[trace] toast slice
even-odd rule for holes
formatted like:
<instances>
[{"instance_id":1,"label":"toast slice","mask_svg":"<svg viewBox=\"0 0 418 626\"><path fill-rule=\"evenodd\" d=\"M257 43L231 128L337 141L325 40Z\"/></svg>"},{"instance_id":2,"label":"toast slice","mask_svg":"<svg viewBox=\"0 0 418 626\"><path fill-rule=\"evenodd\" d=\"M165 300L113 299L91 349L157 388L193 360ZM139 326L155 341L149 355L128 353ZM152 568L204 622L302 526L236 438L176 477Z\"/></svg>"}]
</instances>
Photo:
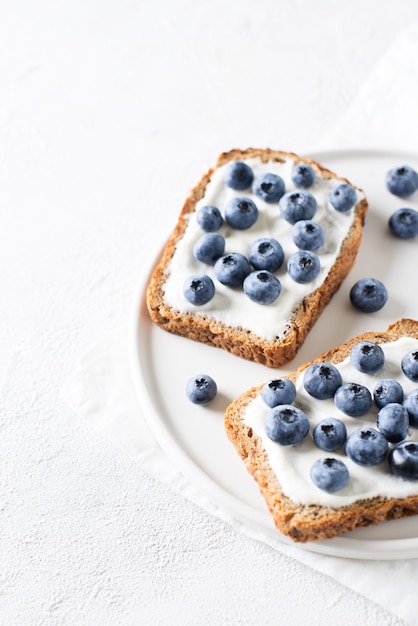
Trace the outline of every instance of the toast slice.
<instances>
[{"instance_id":1,"label":"toast slice","mask_svg":"<svg viewBox=\"0 0 418 626\"><path fill-rule=\"evenodd\" d=\"M235 355L272 367L277 367L291 360L299 349L311 328L352 267L360 244L367 203L363 192L357 188L355 206L345 213L335 210L328 201L328 191L348 180L339 177L318 163L291 153L266 149L231 150L221 155L214 168L210 169L193 189L184 204L175 227L151 276L146 297L150 317L156 324L167 331L226 350ZM267 305L255 303L239 288L226 287L214 277L214 267L196 260L193 255L193 246L203 233L197 222L197 212L203 205L216 205L224 216L225 204L232 198L239 196L252 199L258 207L259 217L254 225L244 231L231 227L225 220L218 232L225 238L225 254L239 252L246 256L252 241L266 236L277 239L284 249L284 263L274 274L281 283L281 294L275 302ZM315 174L315 183L306 190L316 197L318 207L314 218L325 230L325 243L316 253L322 266L316 281L302 284L291 279L287 271L287 260L298 249L291 237L292 224L281 217L278 201L273 203L264 202L248 188L242 191L233 190L223 182L228 167L235 161L243 161L251 167L255 178L265 173L273 172L284 180L286 193L300 191L292 181L292 168L298 164L311 165ZM191 303L183 296L184 280L194 274L210 276L215 286L215 294L211 301L201 307Z\"/></svg>"},{"instance_id":2,"label":"toast slice","mask_svg":"<svg viewBox=\"0 0 418 626\"><path fill-rule=\"evenodd\" d=\"M294 405L303 409L310 422L310 432L301 444L293 447L285 447L268 439L264 429L264 418L269 409L260 396L263 385L250 389L232 402L225 412L225 427L227 435L258 485L278 530L296 542L302 543L330 538L357 528L418 514L418 480L406 480L391 474L387 458L376 467L360 467L346 456L344 447L336 452L325 452L317 447L313 440L314 415L321 418L331 414L345 422L348 434L364 425L376 428L377 407L373 405L365 416L355 418L346 416L335 407L333 400L315 400L303 389L303 373L311 363L307 363L288 376L296 385L297 393ZM332 363L341 369L343 383L356 381L356 371L349 362L350 351L361 340L378 343L385 352L385 367L379 374L367 375L357 372L357 378L372 391L378 381L387 378L396 378L403 385L405 396L418 388L418 383L408 379L401 369L399 356L412 350L418 354L418 321L403 318L383 332L368 332L319 356L313 363ZM348 486L337 493L329 494L316 487L310 479L309 470L313 460L322 457L340 458L348 467L350 478ZM410 427L407 440L418 441L418 430ZM389 444L389 450L396 444Z\"/></svg>"}]
</instances>

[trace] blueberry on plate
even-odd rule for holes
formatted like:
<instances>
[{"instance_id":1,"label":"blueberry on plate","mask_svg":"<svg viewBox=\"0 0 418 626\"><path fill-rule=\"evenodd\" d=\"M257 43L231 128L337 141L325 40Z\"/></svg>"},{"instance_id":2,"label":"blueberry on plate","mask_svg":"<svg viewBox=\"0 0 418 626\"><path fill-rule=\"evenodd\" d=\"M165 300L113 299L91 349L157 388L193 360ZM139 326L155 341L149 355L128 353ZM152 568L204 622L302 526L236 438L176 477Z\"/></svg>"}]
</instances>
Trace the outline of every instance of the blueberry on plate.
<instances>
[{"instance_id":1,"label":"blueberry on plate","mask_svg":"<svg viewBox=\"0 0 418 626\"><path fill-rule=\"evenodd\" d=\"M320 489L328 493L334 493L341 490L347 486L349 482L349 473L347 467L343 461L333 458L319 458L312 466L310 472L310 476L313 483Z\"/></svg>"},{"instance_id":2,"label":"blueberry on plate","mask_svg":"<svg viewBox=\"0 0 418 626\"><path fill-rule=\"evenodd\" d=\"M257 270L247 275L243 282L243 286L244 292L253 302L266 305L275 302L281 293L281 284L278 278L273 274L267 270Z\"/></svg>"},{"instance_id":3,"label":"blueberry on plate","mask_svg":"<svg viewBox=\"0 0 418 626\"><path fill-rule=\"evenodd\" d=\"M196 217L198 223L201 229L206 232L213 232L217 231L221 227L223 223L223 219L219 209L215 206L210 205L206 205L199 208L197 212Z\"/></svg>"},{"instance_id":4,"label":"blueberry on plate","mask_svg":"<svg viewBox=\"0 0 418 626\"><path fill-rule=\"evenodd\" d=\"M284 404L292 404L296 397L296 389L294 384L289 378L277 378L266 383L261 390L261 396L266 405L272 408Z\"/></svg>"},{"instance_id":5,"label":"blueberry on plate","mask_svg":"<svg viewBox=\"0 0 418 626\"><path fill-rule=\"evenodd\" d=\"M377 420L376 424L378 429L386 438L390 443L398 443L405 439L408 433L409 425L409 417L407 409L402 404L396 403L390 403L381 408L377 416Z\"/></svg>"},{"instance_id":6,"label":"blueberry on plate","mask_svg":"<svg viewBox=\"0 0 418 626\"><path fill-rule=\"evenodd\" d=\"M324 232L321 226L311 220L299 220L293 225L291 234L294 244L299 248L305 250L316 250L323 245L325 238Z\"/></svg>"},{"instance_id":7,"label":"blueberry on plate","mask_svg":"<svg viewBox=\"0 0 418 626\"><path fill-rule=\"evenodd\" d=\"M404 373L408 378L414 382L418 382L418 350L412 350L405 355L402 359L401 364L402 369Z\"/></svg>"},{"instance_id":8,"label":"blueberry on plate","mask_svg":"<svg viewBox=\"0 0 418 626\"><path fill-rule=\"evenodd\" d=\"M350 360L352 365L358 370L363 373L370 374L374 374L383 369L385 361L385 356L381 346L376 343L369 341L358 341L350 351Z\"/></svg>"},{"instance_id":9,"label":"blueberry on plate","mask_svg":"<svg viewBox=\"0 0 418 626\"><path fill-rule=\"evenodd\" d=\"M409 393L404 401L404 405L408 412L410 425L414 428L418 428L418 388Z\"/></svg>"},{"instance_id":10,"label":"blueberry on plate","mask_svg":"<svg viewBox=\"0 0 418 626\"><path fill-rule=\"evenodd\" d=\"M364 278L357 281L352 287L349 295L351 303L355 308L363 312L372 313L380 310L385 305L388 298L388 294L384 285L378 280L374 278Z\"/></svg>"},{"instance_id":11,"label":"blueberry on plate","mask_svg":"<svg viewBox=\"0 0 418 626\"><path fill-rule=\"evenodd\" d=\"M400 197L407 197L413 194L418 188L418 173L411 167L407 165L403 165L389 170L386 176L386 186L389 192Z\"/></svg>"},{"instance_id":12,"label":"blueberry on plate","mask_svg":"<svg viewBox=\"0 0 418 626\"><path fill-rule=\"evenodd\" d=\"M418 234L418 211L411 208L400 208L391 215L388 222L389 228L392 234L402 239L410 239L415 238Z\"/></svg>"},{"instance_id":13,"label":"blueberry on plate","mask_svg":"<svg viewBox=\"0 0 418 626\"><path fill-rule=\"evenodd\" d=\"M227 186L235 190L240 191L244 190L250 187L253 181L254 177L253 171L246 163L239 161L231 163L226 171L225 175L224 182Z\"/></svg>"},{"instance_id":14,"label":"blueberry on plate","mask_svg":"<svg viewBox=\"0 0 418 626\"><path fill-rule=\"evenodd\" d=\"M402 403L404 398L404 393L402 385L397 381L393 379L382 379L374 386L373 394L374 402L379 409L388 404L393 402Z\"/></svg>"},{"instance_id":15,"label":"blueberry on plate","mask_svg":"<svg viewBox=\"0 0 418 626\"><path fill-rule=\"evenodd\" d=\"M321 267L319 257L313 252L306 250L300 250L292 255L288 260L287 266L287 270L291 278L297 283L304 284L314 281L319 275Z\"/></svg>"},{"instance_id":16,"label":"blueberry on plate","mask_svg":"<svg viewBox=\"0 0 418 626\"><path fill-rule=\"evenodd\" d=\"M229 225L238 230L245 230L251 227L258 219L258 209L255 203L250 198L244 197L235 197L228 202L225 208L225 219Z\"/></svg>"},{"instance_id":17,"label":"blueberry on plate","mask_svg":"<svg viewBox=\"0 0 418 626\"><path fill-rule=\"evenodd\" d=\"M198 405L205 405L211 402L215 397L217 393L217 387L216 383L212 377L206 374L202 374L193 377L186 383L186 395L191 402Z\"/></svg>"},{"instance_id":18,"label":"blueberry on plate","mask_svg":"<svg viewBox=\"0 0 418 626\"><path fill-rule=\"evenodd\" d=\"M266 434L271 440L284 446L292 446L301 443L307 435L309 431L309 421L305 413L296 407L291 405L286 404L271 409L266 415L264 425Z\"/></svg>"},{"instance_id":19,"label":"blueberry on plate","mask_svg":"<svg viewBox=\"0 0 418 626\"><path fill-rule=\"evenodd\" d=\"M201 275L194 275L186 279L183 288L184 297L192 304L198 306L204 305L212 299L215 293L215 287L211 278L207 274Z\"/></svg>"},{"instance_id":20,"label":"blueberry on plate","mask_svg":"<svg viewBox=\"0 0 418 626\"><path fill-rule=\"evenodd\" d=\"M350 185L346 183L340 184L329 192L329 200L334 209L340 212L346 212L350 210L356 204L357 198L357 194L354 188Z\"/></svg>"},{"instance_id":21,"label":"blueberry on plate","mask_svg":"<svg viewBox=\"0 0 418 626\"><path fill-rule=\"evenodd\" d=\"M390 469L393 474L405 480L414 480L418 479L418 442L412 441L403 441L397 445L390 451L388 459Z\"/></svg>"},{"instance_id":22,"label":"blueberry on plate","mask_svg":"<svg viewBox=\"0 0 418 626\"><path fill-rule=\"evenodd\" d=\"M265 269L274 272L282 266L284 259L284 252L280 243L272 238L265 237L257 239L251 244L248 257L250 262L255 269Z\"/></svg>"},{"instance_id":23,"label":"blueberry on plate","mask_svg":"<svg viewBox=\"0 0 418 626\"><path fill-rule=\"evenodd\" d=\"M363 385L356 383L346 383L348 384L341 385L334 394L334 402L337 408L347 415L354 417L358 417L363 415L369 411L373 403L370 391Z\"/></svg>"},{"instance_id":24,"label":"blueberry on plate","mask_svg":"<svg viewBox=\"0 0 418 626\"><path fill-rule=\"evenodd\" d=\"M207 233L202 236L199 239L193 246L193 254L196 259L206 264L213 265L216 261L219 258L224 254L225 248L225 240L223 236L217 233Z\"/></svg>"},{"instance_id":25,"label":"blueberry on plate","mask_svg":"<svg viewBox=\"0 0 418 626\"><path fill-rule=\"evenodd\" d=\"M317 210L317 200L310 192L304 191L294 191L286 193L280 200L279 205L281 216L290 224L294 224L300 220L311 220L314 216Z\"/></svg>"},{"instance_id":26,"label":"blueberry on plate","mask_svg":"<svg viewBox=\"0 0 418 626\"><path fill-rule=\"evenodd\" d=\"M265 173L256 178L252 186L253 193L266 203L274 203L278 202L285 192L285 183L281 177L272 173Z\"/></svg>"},{"instance_id":27,"label":"blueberry on plate","mask_svg":"<svg viewBox=\"0 0 418 626\"><path fill-rule=\"evenodd\" d=\"M218 281L227 286L232 287L242 286L244 279L251 271L251 267L249 262L246 257L239 253L229 253L219 258L214 265L214 272Z\"/></svg>"},{"instance_id":28,"label":"blueberry on plate","mask_svg":"<svg viewBox=\"0 0 418 626\"><path fill-rule=\"evenodd\" d=\"M295 165L292 171L291 179L295 186L306 189L313 185L315 181L315 172L313 168L308 164L301 163L296 165Z\"/></svg>"},{"instance_id":29,"label":"blueberry on plate","mask_svg":"<svg viewBox=\"0 0 418 626\"><path fill-rule=\"evenodd\" d=\"M384 435L373 428L369 427L364 427L355 431L348 437L346 445L346 454L352 461L359 465L367 467L377 465L385 459L388 449L388 442Z\"/></svg>"},{"instance_id":30,"label":"blueberry on plate","mask_svg":"<svg viewBox=\"0 0 418 626\"><path fill-rule=\"evenodd\" d=\"M345 424L341 420L331 417L322 420L314 427L312 435L313 435L313 439L318 448L328 452L335 451L343 446L347 437L347 432Z\"/></svg>"},{"instance_id":31,"label":"blueberry on plate","mask_svg":"<svg viewBox=\"0 0 418 626\"><path fill-rule=\"evenodd\" d=\"M317 399L322 400L332 398L337 390L342 384L342 377L340 372L333 364L326 362L321 363L314 363L307 367L305 370L303 378L303 385L308 394Z\"/></svg>"}]
</instances>

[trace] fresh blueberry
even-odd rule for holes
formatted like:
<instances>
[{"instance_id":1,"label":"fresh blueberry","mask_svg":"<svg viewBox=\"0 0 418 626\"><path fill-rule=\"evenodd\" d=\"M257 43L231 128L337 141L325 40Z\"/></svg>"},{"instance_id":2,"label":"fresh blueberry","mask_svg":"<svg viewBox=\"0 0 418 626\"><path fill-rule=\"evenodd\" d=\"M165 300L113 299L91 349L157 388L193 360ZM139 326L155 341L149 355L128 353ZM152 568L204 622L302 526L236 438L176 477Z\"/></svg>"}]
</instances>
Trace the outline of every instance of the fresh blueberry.
<instances>
[{"instance_id":1,"label":"fresh blueberry","mask_svg":"<svg viewBox=\"0 0 418 626\"><path fill-rule=\"evenodd\" d=\"M230 287L237 287L242 285L245 278L251 271L251 267L249 262L246 257L239 253L230 253L219 258L214 265L214 272L217 279L223 284Z\"/></svg>"},{"instance_id":2,"label":"fresh blueberry","mask_svg":"<svg viewBox=\"0 0 418 626\"><path fill-rule=\"evenodd\" d=\"M213 297L215 293L215 287L213 281L208 275L204 274L205 275L194 275L185 280L183 288L183 293L186 299L191 303L197 306L201 306L209 302Z\"/></svg>"},{"instance_id":3,"label":"fresh blueberry","mask_svg":"<svg viewBox=\"0 0 418 626\"><path fill-rule=\"evenodd\" d=\"M306 415L299 408L286 404L271 409L267 414L265 418L265 432L270 439L275 442L285 446L291 446L299 444L307 435L309 431L309 421Z\"/></svg>"},{"instance_id":4,"label":"fresh blueberry","mask_svg":"<svg viewBox=\"0 0 418 626\"><path fill-rule=\"evenodd\" d=\"M223 223L223 219L221 214L218 208L214 206L208 205L201 207L197 212L196 218L199 225L202 230L206 232L213 232L217 231L221 227Z\"/></svg>"},{"instance_id":5,"label":"fresh blueberry","mask_svg":"<svg viewBox=\"0 0 418 626\"><path fill-rule=\"evenodd\" d=\"M393 213L389 219L388 225L392 234L402 239L410 239L415 238L418 234L418 211L411 208L400 208Z\"/></svg>"},{"instance_id":6,"label":"fresh blueberry","mask_svg":"<svg viewBox=\"0 0 418 626\"><path fill-rule=\"evenodd\" d=\"M228 202L225 208L225 218L229 225L238 230L245 230L251 227L258 219L258 209L254 202L250 198L242 197L235 197Z\"/></svg>"},{"instance_id":7,"label":"fresh blueberry","mask_svg":"<svg viewBox=\"0 0 418 626\"><path fill-rule=\"evenodd\" d=\"M279 206L282 217L291 224L295 224L298 220L309 220L313 218L317 210L317 202L315 197L310 192L304 191L293 191L285 194L281 199L279 203Z\"/></svg>"},{"instance_id":8,"label":"fresh blueberry","mask_svg":"<svg viewBox=\"0 0 418 626\"><path fill-rule=\"evenodd\" d=\"M340 460L333 458L319 458L312 466L310 472L311 479L318 488L328 493L334 493L341 490L347 486L349 482L349 473L346 465Z\"/></svg>"},{"instance_id":9,"label":"fresh blueberry","mask_svg":"<svg viewBox=\"0 0 418 626\"><path fill-rule=\"evenodd\" d=\"M198 405L206 405L214 399L217 393L217 385L213 378L206 374L202 374L194 377L189 380L186 385L186 395L191 402Z\"/></svg>"},{"instance_id":10,"label":"fresh blueberry","mask_svg":"<svg viewBox=\"0 0 418 626\"><path fill-rule=\"evenodd\" d=\"M386 438L390 443L398 443L407 437L409 425L409 417L407 409L402 404L396 403L390 403L381 408L377 416L377 420L376 424L378 429Z\"/></svg>"},{"instance_id":11,"label":"fresh blueberry","mask_svg":"<svg viewBox=\"0 0 418 626\"><path fill-rule=\"evenodd\" d=\"M195 258L200 261L207 264L212 265L224 254L225 248L225 240L223 236L217 233L206 233L193 245L193 253Z\"/></svg>"},{"instance_id":12,"label":"fresh blueberry","mask_svg":"<svg viewBox=\"0 0 418 626\"><path fill-rule=\"evenodd\" d=\"M352 417L358 417L363 415L368 412L372 405L372 397L370 391L364 386L357 383L347 383L339 387L335 393L334 398L334 402L339 410Z\"/></svg>"},{"instance_id":13,"label":"fresh blueberry","mask_svg":"<svg viewBox=\"0 0 418 626\"><path fill-rule=\"evenodd\" d=\"M255 269L265 269L274 272L282 266L284 259L284 252L280 243L276 239L264 237L266 238L260 238L254 241L251 246L249 252L249 260Z\"/></svg>"},{"instance_id":14,"label":"fresh blueberry","mask_svg":"<svg viewBox=\"0 0 418 626\"><path fill-rule=\"evenodd\" d=\"M390 469L393 474L405 480L418 480L418 442L412 441L403 441L394 447L389 454L388 460Z\"/></svg>"},{"instance_id":15,"label":"fresh blueberry","mask_svg":"<svg viewBox=\"0 0 418 626\"><path fill-rule=\"evenodd\" d=\"M314 253L307 250L301 250L292 255L288 260L287 266L287 270L291 278L298 283L305 284L313 281L316 279L320 272L321 267L319 257Z\"/></svg>"},{"instance_id":16,"label":"fresh blueberry","mask_svg":"<svg viewBox=\"0 0 418 626\"><path fill-rule=\"evenodd\" d=\"M383 369L385 361L385 356L381 346L376 343L369 341L358 341L350 352L350 360L352 365L358 370L363 373L370 374L374 374Z\"/></svg>"},{"instance_id":17,"label":"fresh blueberry","mask_svg":"<svg viewBox=\"0 0 418 626\"><path fill-rule=\"evenodd\" d=\"M376 385L373 392L374 402L379 409L388 404L393 402L402 403L404 398L404 393L402 385L397 381L393 379L381 379Z\"/></svg>"},{"instance_id":18,"label":"fresh blueberry","mask_svg":"<svg viewBox=\"0 0 418 626\"><path fill-rule=\"evenodd\" d=\"M388 449L388 442L384 435L375 429L370 427L364 427L355 431L348 437L346 445L346 454L352 461L359 465L368 467L376 465L380 463L385 459Z\"/></svg>"},{"instance_id":19,"label":"fresh blueberry","mask_svg":"<svg viewBox=\"0 0 418 626\"><path fill-rule=\"evenodd\" d=\"M238 161L229 165L226 171L224 181L227 186L235 190L240 191L244 190L250 187L253 181L254 175L252 170L245 162Z\"/></svg>"},{"instance_id":20,"label":"fresh blueberry","mask_svg":"<svg viewBox=\"0 0 418 626\"><path fill-rule=\"evenodd\" d=\"M386 186L390 193L402 197L407 197L413 194L418 188L418 173L411 167L407 165L403 165L389 170L386 177Z\"/></svg>"},{"instance_id":21,"label":"fresh blueberry","mask_svg":"<svg viewBox=\"0 0 418 626\"><path fill-rule=\"evenodd\" d=\"M291 178L296 187L303 188L307 188L313 185L315 181L315 171L310 165L301 163L293 167Z\"/></svg>"},{"instance_id":22,"label":"fresh blueberry","mask_svg":"<svg viewBox=\"0 0 418 626\"><path fill-rule=\"evenodd\" d=\"M261 396L264 402L271 408L284 404L288 404L289 405L293 403L296 397L296 389L294 384L289 378L278 378L270 381L263 386L261 390Z\"/></svg>"},{"instance_id":23,"label":"fresh blueberry","mask_svg":"<svg viewBox=\"0 0 418 626\"><path fill-rule=\"evenodd\" d=\"M340 184L329 192L329 200L331 204L337 211L342 212L346 212L350 210L355 204L357 200L357 194L355 190L351 185L344 183Z\"/></svg>"},{"instance_id":24,"label":"fresh blueberry","mask_svg":"<svg viewBox=\"0 0 418 626\"><path fill-rule=\"evenodd\" d=\"M402 359L401 364L402 369L404 373L408 378L414 382L418 382L418 350L412 350L405 355Z\"/></svg>"},{"instance_id":25,"label":"fresh blueberry","mask_svg":"<svg viewBox=\"0 0 418 626\"><path fill-rule=\"evenodd\" d=\"M320 400L328 399L333 397L336 391L342 384L342 377L340 372L333 364L326 362L321 363L314 363L307 367L305 370L303 378L303 384L306 391L313 397Z\"/></svg>"},{"instance_id":26,"label":"fresh blueberry","mask_svg":"<svg viewBox=\"0 0 418 626\"><path fill-rule=\"evenodd\" d=\"M414 428L418 428L418 388L409 393L404 401L404 405L408 412L410 425Z\"/></svg>"},{"instance_id":27,"label":"fresh blueberry","mask_svg":"<svg viewBox=\"0 0 418 626\"><path fill-rule=\"evenodd\" d=\"M320 225L310 220L299 220L293 225L291 233L293 241L298 248L305 250L315 250L319 248L323 245L325 238L324 231Z\"/></svg>"},{"instance_id":28,"label":"fresh blueberry","mask_svg":"<svg viewBox=\"0 0 418 626\"><path fill-rule=\"evenodd\" d=\"M379 280L372 278L364 278L357 281L351 288L349 297L352 305L357 309L363 312L372 313L380 310L386 303L388 296L385 286Z\"/></svg>"},{"instance_id":29,"label":"fresh blueberry","mask_svg":"<svg viewBox=\"0 0 418 626\"><path fill-rule=\"evenodd\" d=\"M260 304L270 304L277 300L281 292L281 284L278 278L267 270L257 270L252 272L244 279L243 288L246 295L254 302Z\"/></svg>"},{"instance_id":30,"label":"fresh blueberry","mask_svg":"<svg viewBox=\"0 0 418 626\"><path fill-rule=\"evenodd\" d=\"M330 417L324 419L316 425L313 431L313 438L316 445L321 449L329 452L334 451L343 446L347 437L347 432L345 424L340 419Z\"/></svg>"},{"instance_id":31,"label":"fresh blueberry","mask_svg":"<svg viewBox=\"0 0 418 626\"><path fill-rule=\"evenodd\" d=\"M285 192L285 183L281 177L272 173L267 173L259 176L255 179L252 188L253 193L265 202L270 203L278 202Z\"/></svg>"}]
</instances>

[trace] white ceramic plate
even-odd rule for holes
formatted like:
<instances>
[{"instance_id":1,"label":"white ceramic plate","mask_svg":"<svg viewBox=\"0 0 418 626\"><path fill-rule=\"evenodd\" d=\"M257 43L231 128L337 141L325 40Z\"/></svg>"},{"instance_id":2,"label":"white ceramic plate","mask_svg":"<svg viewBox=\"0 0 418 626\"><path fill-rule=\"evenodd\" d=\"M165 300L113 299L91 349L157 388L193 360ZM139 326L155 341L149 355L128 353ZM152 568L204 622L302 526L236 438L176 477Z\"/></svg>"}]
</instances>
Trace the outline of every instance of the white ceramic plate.
<instances>
[{"instance_id":1,"label":"white ceramic plate","mask_svg":"<svg viewBox=\"0 0 418 626\"><path fill-rule=\"evenodd\" d=\"M387 222L392 212L403 206L411 206L418 210L418 193L406 201L398 199L385 189L385 175L390 168L407 163L418 169L418 156L391 152L353 150L316 153L309 155L364 190L370 203L361 248L354 268L313 329L295 359L284 368L273 370L261 365L245 361L220 350L167 333L151 323L146 310L144 295L147 281L158 256L152 261L139 286L130 338L132 373L143 413L159 444L179 470L209 498L231 516L271 541L279 540L296 546L276 530L255 482L249 475L224 432L223 423L224 410L233 399L252 386L287 373L326 350L368 330L384 330L390 324L402 317L418 318L418 242L399 240L388 233ZM302 549L324 554L354 558L386 559L418 557L418 517L413 517L355 531L333 539L298 546ZM360 277L376 277L384 283L389 293L388 302L382 310L371 315L355 311L349 301L349 289ZM185 384L189 378L200 373L211 374L218 384L218 395L213 403L205 407L197 407L189 402L185 394Z\"/></svg>"}]
</instances>

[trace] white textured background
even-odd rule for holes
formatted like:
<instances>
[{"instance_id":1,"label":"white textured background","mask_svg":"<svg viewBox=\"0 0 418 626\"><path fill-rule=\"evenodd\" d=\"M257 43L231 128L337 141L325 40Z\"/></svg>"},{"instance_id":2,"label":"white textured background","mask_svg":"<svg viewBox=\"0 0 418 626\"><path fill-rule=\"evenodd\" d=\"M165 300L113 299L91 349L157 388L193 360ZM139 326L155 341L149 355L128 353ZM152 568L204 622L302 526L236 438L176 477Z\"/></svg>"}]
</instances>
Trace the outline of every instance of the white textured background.
<instances>
[{"instance_id":1,"label":"white textured background","mask_svg":"<svg viewBox=\"0 0 418 626\"><path fill-rule=\"evenodd\" d=\"M167 0L5 0L0 3L0 579L0 622L3 626L81 624L191 624L305 624L308 611L310 624L399 625L398 619L331 580L233 530L147 476L122 453L87 429L61 400L60 387L72 372L78 356L87 346L125 322L142 265L155 251L155 242L171 229L184 196L222 150L250 145L302 151L316 145L327 130L340 119L381 56L401 32L418 17L418 4L413 0L395 2L308 0L209 1Z\"/></svg>"}]
</instances>

